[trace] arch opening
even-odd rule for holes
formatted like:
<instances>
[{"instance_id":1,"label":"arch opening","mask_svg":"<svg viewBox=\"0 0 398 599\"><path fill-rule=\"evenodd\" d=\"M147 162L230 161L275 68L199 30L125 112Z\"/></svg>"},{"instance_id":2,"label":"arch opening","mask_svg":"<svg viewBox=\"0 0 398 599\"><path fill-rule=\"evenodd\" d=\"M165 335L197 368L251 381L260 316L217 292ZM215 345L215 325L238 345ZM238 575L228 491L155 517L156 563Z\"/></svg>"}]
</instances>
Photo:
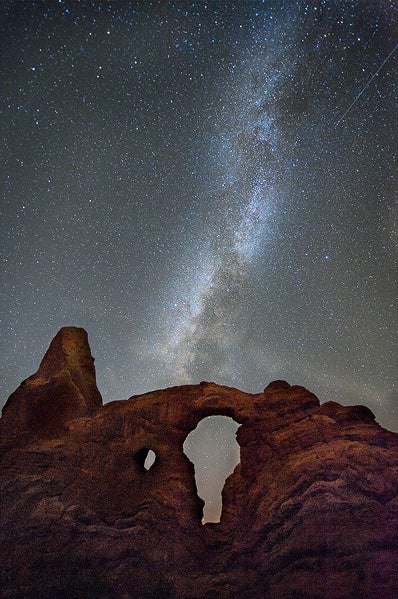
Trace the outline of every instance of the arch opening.
<instances>
[{"instance_id":1,"label":"arch opening","mask_svg":"<svg viewBox=\"0 0 398 599\"><path fill-rule=\"evenodd\" d=\"M239 426L231 417L216 415L204 418L199 422L196 428L189 433L184 442L183 449L185 454L194 465L196 486L198 495L206 502L203 511L202 525L209 522L219 523L222 511L222 492L226 479L240 462L240 447L236 440L236 433Z\"/></svg>"}]
</instances>

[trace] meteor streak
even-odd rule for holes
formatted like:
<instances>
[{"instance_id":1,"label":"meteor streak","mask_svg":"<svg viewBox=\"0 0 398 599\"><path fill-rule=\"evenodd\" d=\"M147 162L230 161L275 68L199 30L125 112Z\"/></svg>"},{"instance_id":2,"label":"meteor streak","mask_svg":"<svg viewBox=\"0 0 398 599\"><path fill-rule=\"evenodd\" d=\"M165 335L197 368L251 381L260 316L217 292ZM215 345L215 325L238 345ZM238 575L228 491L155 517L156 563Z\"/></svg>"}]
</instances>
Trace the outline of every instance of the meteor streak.
<instances>
[{"instance_id":1,"label":"meteor streak","mask_svg":"<svg viewBox=\"0 0 398 599\"><path fill-rule=\"evenodd\" d=\"M355 104L360 97L380 71L394 53L398 47L398 42L393 49L388 55L372 76L361 90L357 95L341 117L337 121L334 126L337 127L342 121Z\"/></svg>"}]
</instances>

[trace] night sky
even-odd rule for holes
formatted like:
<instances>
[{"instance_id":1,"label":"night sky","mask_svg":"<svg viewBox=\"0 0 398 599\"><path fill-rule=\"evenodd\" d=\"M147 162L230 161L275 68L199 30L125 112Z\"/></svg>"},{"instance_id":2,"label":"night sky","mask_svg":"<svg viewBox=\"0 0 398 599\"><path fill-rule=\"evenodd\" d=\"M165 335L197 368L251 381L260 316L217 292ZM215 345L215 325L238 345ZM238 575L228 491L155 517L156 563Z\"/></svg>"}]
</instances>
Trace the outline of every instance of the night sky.
<instances>
[{"instance_id":1,"label":"night sky","mask_svg":"<svg viewBox=\"0 0 398 599\"><path fill-rule=\"evenodd\" d=\"M105 402L168 386L209 380L257 393L275 378L306 386L322 401L368 405L383 426L398 431L396 274L397 248L397 191L396 166L397 132L398 4L384 0L330 1L203 1L56 1L1 1L1 133L3 138L2 265L2 404L25 377L33 374L58 328L70 324L86 328L96 363L98 384Z\"/></svg>"}]
</instances>

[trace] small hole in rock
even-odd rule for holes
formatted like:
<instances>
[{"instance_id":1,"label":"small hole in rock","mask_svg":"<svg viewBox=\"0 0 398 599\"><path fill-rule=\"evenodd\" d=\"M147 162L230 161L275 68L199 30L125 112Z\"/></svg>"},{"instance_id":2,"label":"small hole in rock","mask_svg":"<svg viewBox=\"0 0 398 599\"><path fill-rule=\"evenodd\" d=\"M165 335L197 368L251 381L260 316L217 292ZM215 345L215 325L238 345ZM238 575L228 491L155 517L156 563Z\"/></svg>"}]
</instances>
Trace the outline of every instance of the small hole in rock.
<instances>
[{"instance_id":1,"label":"small hole in rock","mask_svg":"<svg viewBox=\"0 0 398 599\"><path fill-rule=\"evenodd\" d=\"M156 458L156 455L154 451L153 450L149 450L145 460L144 463L144 467L147 471L148 470L152 467L155 462Z\"/></svg>"},{"instance_id":2,"label":"small hole in rock","mask_svg":"<svg viewBox=\"0 0 398 599\"><path fill-rule=\"evenodd\" d=\"M140 467L147 471L153 466L156 460L156 455L154 451L145 447L137 452L134 457L135 460Z\"/></svg>"},{"instance_id":3,"label":"small hole in rock","mask_svg":"<svg viewBox=\"0 0 398 599\"><path fill-rule=\"evenodd\" d=\"M201 420L195 429L188 434L183 446L184 452L194 465L196 482L198 494L205 502L202 523L211 522L219 522L222 511L222 498L221 494L226 479L233 471L235 467L240 461L240 447L236 440L236 432L239 426L232 418L224 416L210 416Z\"/></svg>"}]
</instances>

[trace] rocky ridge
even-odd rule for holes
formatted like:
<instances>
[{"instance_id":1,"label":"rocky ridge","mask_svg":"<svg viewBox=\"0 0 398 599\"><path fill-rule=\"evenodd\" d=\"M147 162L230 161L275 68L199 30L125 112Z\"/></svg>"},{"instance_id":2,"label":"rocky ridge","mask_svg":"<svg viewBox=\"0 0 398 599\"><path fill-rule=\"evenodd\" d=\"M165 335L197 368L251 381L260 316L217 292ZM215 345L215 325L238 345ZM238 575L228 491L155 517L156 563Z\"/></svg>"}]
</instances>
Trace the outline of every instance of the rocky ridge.
<instances>
[{"instance_id":1,"label":"rocky ridge","mask_svg":"<svg viewBox=\"0 0 398 599\"><path fill-rule=\"evenodd\" d=\"M304 388L278 380L256 395L208 382L166 389L103 405L95 380L94 365L85 330L67 326L57 333L36 374L24 381L8 400L0 420L1 488L0 542L2 549L1 598L67 599L74 597L139 599L143 597L309 599L395 599L398 595L396 576L398 569L398 435L379 427L371 411L362 406L344 407L332 401L321 405L316 397ZM203 503L196 493L193 465L183 452L183 441L203 417L226 414L240 424L237 435L242 460L224 486L221 523L201 525ZM147 471L143 465L149 449L156 453L155 464Z\"/></svg>"}]
</instances>

